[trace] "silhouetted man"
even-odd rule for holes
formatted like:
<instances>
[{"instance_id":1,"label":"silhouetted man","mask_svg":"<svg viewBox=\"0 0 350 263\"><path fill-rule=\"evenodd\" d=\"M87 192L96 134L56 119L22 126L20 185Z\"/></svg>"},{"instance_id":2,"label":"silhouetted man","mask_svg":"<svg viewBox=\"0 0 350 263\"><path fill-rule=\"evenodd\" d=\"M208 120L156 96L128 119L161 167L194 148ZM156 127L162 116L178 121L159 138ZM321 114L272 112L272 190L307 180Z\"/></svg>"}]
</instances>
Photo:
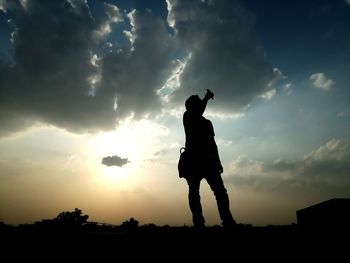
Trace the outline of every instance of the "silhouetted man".
<instances>
[{"instance_id":1,"label":"silhouetted man","mask_svg":"<svg viewBox=\"0 0 350 263\"><path fill-rule=\"evenodd\" d=\"M206 108L207 103L209 99L213 99L214 95L209 89L202 100L198 95L193 95L188 98L185 103L186 109L183 116L183 121L186 137L186 142L185 147L190 160L188 170L185 177L189 187L188 197L194 226L201 227L205 227L205 220L202 213L202 209L200 197L200 183L203 178L207 181L215 195L221 220L224 227L233 227L236 223L232 216L229 206L229 200L228 195L223 183L221 176L223 169L219 156L218 149L214 137L214 130L211 122L202 116Z\"/></svg>"}]
</instances>

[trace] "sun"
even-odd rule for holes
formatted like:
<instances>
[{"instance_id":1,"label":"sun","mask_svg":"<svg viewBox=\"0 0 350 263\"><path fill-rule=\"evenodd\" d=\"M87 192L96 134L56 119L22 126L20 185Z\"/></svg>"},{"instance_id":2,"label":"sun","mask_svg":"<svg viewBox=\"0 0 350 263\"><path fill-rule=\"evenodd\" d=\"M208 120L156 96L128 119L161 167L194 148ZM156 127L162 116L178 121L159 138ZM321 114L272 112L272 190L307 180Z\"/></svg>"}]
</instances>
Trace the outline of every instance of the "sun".
<instances>
[{"instance_id":1,"label":"sun","mask_svg":"<svg viewBox=\"0 0 350 263\"><path fill-rule=\"evenodd\" d=\"M100 179L105 181L108 183L123 183L128 184L137 179L138 175L142 174L142 165L144 161L152 156L159 150L160 136L168 134L168 129L158 124L146 120L136 121L128 120L120 124L116 130L107 132L101 132L91 138L91 152L96 164L94 168L96 174L100 174ZM128 162L121 167L115 166L106 166L101 163L103 158L108 156L118 156L121 158L127 158Z\"/></svg>"},{"instance_id":2,"label":"sun","mask_svg":"<svg viewBox=\"0 0 350 263\"><path fill-rule=\"evenodd\" d=\"M141 145L138 144L137 140L132 139L130 134L120 134L120 132L112 131L114 132L102 132L95 136L95 137L92 141L92 153L95 158L95 165L94 169L99 179L108 183L125 183L133 178L139 165L142 158L142 152ZM102 163L102 159L108 156L118 156L122 158L127 158L128 162L121 166L107 166Z\"/></svg>"}]
</instances>

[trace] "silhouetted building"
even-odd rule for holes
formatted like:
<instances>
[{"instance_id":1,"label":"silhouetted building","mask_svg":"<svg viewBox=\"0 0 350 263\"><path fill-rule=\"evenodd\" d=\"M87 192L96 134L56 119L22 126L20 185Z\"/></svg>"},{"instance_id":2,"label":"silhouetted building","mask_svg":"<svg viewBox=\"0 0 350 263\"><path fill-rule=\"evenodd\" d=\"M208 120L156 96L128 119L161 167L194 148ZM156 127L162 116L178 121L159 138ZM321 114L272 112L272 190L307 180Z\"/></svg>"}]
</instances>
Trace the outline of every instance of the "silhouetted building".
<instances>
[{"instance_id":1,"label":"silhouetted building","mask_svg":"<svg viewBox=\"0 0 350 263\"><path fill-rule=\"evenodd\" d=\"M348 228L350 224L350 198L335 198L311 206L300 210L296 211L297 221L298 225L305 227L311 227L334 228Z\"/></svg>"}]
</instances>

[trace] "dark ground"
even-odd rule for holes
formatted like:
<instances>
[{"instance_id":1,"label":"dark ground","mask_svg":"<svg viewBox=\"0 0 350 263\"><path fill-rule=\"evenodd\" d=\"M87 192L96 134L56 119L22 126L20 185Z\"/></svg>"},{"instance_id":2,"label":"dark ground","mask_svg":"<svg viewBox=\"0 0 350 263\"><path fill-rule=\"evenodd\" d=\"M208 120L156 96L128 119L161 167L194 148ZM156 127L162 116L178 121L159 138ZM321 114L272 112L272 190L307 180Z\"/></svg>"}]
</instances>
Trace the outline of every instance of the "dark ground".
<instances>
[{"instance_id":1,"label":"dark ground","mask_svg":"<svg viewBox=\"0 0 350 263\"><path fill-rule=\"evenodd\" d=\"M312 261L319 260L333 262L348 262L350 251L348 230L335 228L321 229L302 229L296 225L255 227L243 225L238 225L235 229L226 230L218 226L209 227L199 230L192 227L177 227L165 226L161 227L153 225L128 228L104 226L67 227L63 226L58 227L29 225L14 227L2 225L0 233L1 249L1 258L8 259L1 262L53 262L60 261L115 262L143 260L159 260L163 262L171 262L193 260L207 262L211 261L218 262L222 260L232 262L236 259L257 260L264 262L275 261L280 262L302 260L308 259Z\"/></svg>"}]
</instances>

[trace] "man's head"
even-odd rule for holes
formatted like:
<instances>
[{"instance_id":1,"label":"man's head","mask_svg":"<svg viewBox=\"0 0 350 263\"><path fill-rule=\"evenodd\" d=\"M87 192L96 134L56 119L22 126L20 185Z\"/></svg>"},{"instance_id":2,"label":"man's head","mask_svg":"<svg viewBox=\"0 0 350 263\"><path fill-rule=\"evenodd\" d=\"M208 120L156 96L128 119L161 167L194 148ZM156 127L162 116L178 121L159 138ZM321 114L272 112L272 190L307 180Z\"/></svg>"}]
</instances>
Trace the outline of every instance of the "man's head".
<instances>
[{"instance_id":1,"label":"man's head","mask_svg":"<svg viewBox=\"0 0 350 263\"><path fill-rule=\"evenodd\" d=\"M185 106L187 111L191 111L192 112L196 111L200 108L201 102L201 100L198 95L191 95L185 102Z\"/></svg>"}]
</instances>

